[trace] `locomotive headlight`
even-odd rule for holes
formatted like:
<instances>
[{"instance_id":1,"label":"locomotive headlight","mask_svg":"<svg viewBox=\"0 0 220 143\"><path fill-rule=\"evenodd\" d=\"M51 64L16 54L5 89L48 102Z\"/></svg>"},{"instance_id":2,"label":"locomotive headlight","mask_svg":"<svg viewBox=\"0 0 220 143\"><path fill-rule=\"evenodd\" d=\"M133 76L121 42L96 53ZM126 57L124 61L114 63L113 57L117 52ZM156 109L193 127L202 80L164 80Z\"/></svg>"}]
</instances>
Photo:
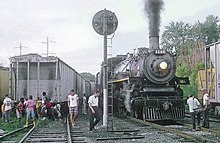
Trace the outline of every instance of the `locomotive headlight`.
<instances>
[{"instance_id":1,"label":"locomotive headlight","mask_svg":"<svg viewBox=\"0 0 220 143\"><path fill-rule=\"evenodd\" d=\"M165 63L164 61L160 63L159 66L162 70L163 70L167 69L167 65L168 66L166 62Z\"/></svg>"}]
</instances>

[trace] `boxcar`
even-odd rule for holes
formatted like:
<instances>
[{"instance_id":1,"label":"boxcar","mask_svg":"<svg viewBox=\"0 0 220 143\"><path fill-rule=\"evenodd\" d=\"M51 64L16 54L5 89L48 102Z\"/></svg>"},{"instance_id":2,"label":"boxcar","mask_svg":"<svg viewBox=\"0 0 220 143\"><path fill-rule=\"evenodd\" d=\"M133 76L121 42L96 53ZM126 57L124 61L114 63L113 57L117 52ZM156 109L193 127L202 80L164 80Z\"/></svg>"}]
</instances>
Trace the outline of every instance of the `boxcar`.
<instances>
[{"instance_id":1,"label":"boxcar","mask_svg":"<svg viewBox=\"0 0 220 143\"><path fill-rule=\"evenodd\" d=\"M4 95L8 93L9 89L9 68L7 67L0 67L0 102L3 101L4 97Z\"/></svg>"},{"instance_id":2,"label":"boxcar","mask_svg":"<svg viewBox=\"0 0 220 143\"><path fill-rule=\"evenodd\" d=\"M9 74L10 80L9 93L14 99L18 100L22 97L26 97L32 94L34 99L42 96L42 92L46 92L51 100L57 100L61 102L66 101L67 97L71 89L74 89L77 94L81 97L83 93L87 94L91 94L91 86L90 82L85 79L77 72L67 64L57 57L51 56L47 57L43 57L37 54L26 54L28 55L16 56L10 58L10 67Z\"/></svg>"}]
</instances>

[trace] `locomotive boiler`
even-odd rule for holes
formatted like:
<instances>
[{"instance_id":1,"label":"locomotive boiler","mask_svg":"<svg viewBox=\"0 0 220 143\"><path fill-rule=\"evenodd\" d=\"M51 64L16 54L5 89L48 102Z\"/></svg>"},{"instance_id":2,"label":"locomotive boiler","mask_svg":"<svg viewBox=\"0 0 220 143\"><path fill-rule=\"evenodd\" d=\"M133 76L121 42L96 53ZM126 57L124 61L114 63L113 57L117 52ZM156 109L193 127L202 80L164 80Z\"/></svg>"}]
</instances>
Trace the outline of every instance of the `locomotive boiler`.
<instances>
[{"instance_id":1,"label":"locomotive boiler","mask_svg":"<svg viewBox=\"0 0 220 143\"><path fill-rule=\"evenodd\" d=\"M149 37L149 48L139 48L137 54L128 54L124 59L115 57L115 58L108 59L108 63L109 75L108 83L112 88L108 90L110 95L112 93L114 100L114 109L118 111L119 113L128 114L137 118L141 118L145 120L152 120L183 119L185 111L185 105L183 97L183 92L179 85L189 84L188 77L178 77L175 75L176 71L176 58L174 54L165 51L159 48L159 36ZM116 58L119 62L111 62L112 60L115 61ZM100 75L102 76L102 71Z\"/></svg>"}]
</instances>

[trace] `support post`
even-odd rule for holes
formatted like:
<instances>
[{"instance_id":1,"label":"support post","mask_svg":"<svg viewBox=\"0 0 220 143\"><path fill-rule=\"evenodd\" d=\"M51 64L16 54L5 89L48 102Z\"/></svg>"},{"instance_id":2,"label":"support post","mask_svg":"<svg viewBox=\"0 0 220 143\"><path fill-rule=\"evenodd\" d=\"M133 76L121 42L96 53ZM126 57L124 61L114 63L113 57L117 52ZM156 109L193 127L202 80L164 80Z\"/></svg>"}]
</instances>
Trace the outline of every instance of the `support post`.
<instances>
[{"instance_id":1,"label":"support post","mask_svg":"<svg viewBox=\"0 0 220 143\"><path fill-rule=\"evenodd\" d=\"M30 85L29 79L30 81L30 61L28 59L27 66L27 97L29 97L30 93L29 89L30 91L30 86L29 83Z\"/></svg>"},{"instance_id":2,"label":"support post","mask_svg":"<svg viewBox=\"0 0 220 143\"><path fill-rule=\"evenodd\" d=\"M40 62L38 58L37 65L37 97L40 97L39 89L40 87Z\"/></svg>"},{"instance_id":3,"label":"support post","mask_svg":"<svg viewBox=\"0 0 220 143\"><path fill-rule=\"evenodd\" d=\"M17 96L17 100L20 100L19 87L19 77L18 79L19 73L19 63L17 60L16 73L16 79L15 77L16 82L15 87L16 85L14 93L14 99L15 101Z\"/></svg>"},{"instance_id":4,"label":"support post","mask_svg":"<svg viewBox=\"0 0 220 143\"><path fill-rule=\"evenodd\" d=\"M106 9L104 11L103 18L104 22L103 20L103 25L104 41L104 56L103 71L103 106L104 104L103 109L103 126L107 126L108 106L108 100L107 95L108 97L107 84L107 80L108 76L107 73L108 75L107 70L107 24Z\"/></svg>"},{"instance_id":5,"label":"support post","mask_svg":"<svg viewBox=\"0 0 220 143\"><path fill-rule=\"evenodd\" d=\"M9 74L9 97L12 97L12 89L13 91L12 87L13 89L12 84L12 62L10 63ZM15 91L14 92L15 94Z\"/></svg>"}]
</instances>

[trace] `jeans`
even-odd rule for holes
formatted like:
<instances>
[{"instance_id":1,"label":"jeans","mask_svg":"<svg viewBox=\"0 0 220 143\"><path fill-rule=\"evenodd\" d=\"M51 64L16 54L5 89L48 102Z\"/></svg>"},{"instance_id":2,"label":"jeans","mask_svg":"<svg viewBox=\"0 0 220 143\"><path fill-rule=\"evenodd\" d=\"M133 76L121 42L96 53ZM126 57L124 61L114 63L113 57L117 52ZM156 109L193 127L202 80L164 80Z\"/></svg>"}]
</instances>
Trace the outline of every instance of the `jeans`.
<instances>
[{"instance_id":1,"label":"jeans","mask_svg":"<svg viewBox=\"0 0 220 143\"><path fill-rule=\"evenodd\" d=\"M203 121L202 126L204 127L209 128L209 111L210 109L209 108L205 108L203 111Z\"/></svg>"},{"instance_id":2,"label":"jeans","mask_svg":"<svg viewBox=\"0 0 220 143\"><path fill-rule=\"evenodd\" d=\"M97 125L100 120L100 115L99 110L97 106L93 106L93 108L95 111L95 113L92 113L91 109L89 110L90 112L90 129L91 131L94 127L95 125L96 127L96 123Z\"/></svg>"},{"instance_id":3,"label":"jeans","mask_svg":"<svg viewBox=\"0 0 220 143\"><path fill-rule=\"evenodd\" d=\"M196 121L195 123L196 119L196 115L197 117L197 124L199 127L201 118L201 113L200 112L196 113L194 112L190 112L192 122L193 128L194 129L196 129Z\"/></svg>"},{"instance_id":4,"label":"jeans","mask_svg":"<svg viewBox=\"0 0 220 143\"><path fill-rule=\"evenodd\" d=\"M5 121L8 122L9 122L10 114L10 110L6 110L8 111L5 111Z\"/></svg>"}]
</instances>

